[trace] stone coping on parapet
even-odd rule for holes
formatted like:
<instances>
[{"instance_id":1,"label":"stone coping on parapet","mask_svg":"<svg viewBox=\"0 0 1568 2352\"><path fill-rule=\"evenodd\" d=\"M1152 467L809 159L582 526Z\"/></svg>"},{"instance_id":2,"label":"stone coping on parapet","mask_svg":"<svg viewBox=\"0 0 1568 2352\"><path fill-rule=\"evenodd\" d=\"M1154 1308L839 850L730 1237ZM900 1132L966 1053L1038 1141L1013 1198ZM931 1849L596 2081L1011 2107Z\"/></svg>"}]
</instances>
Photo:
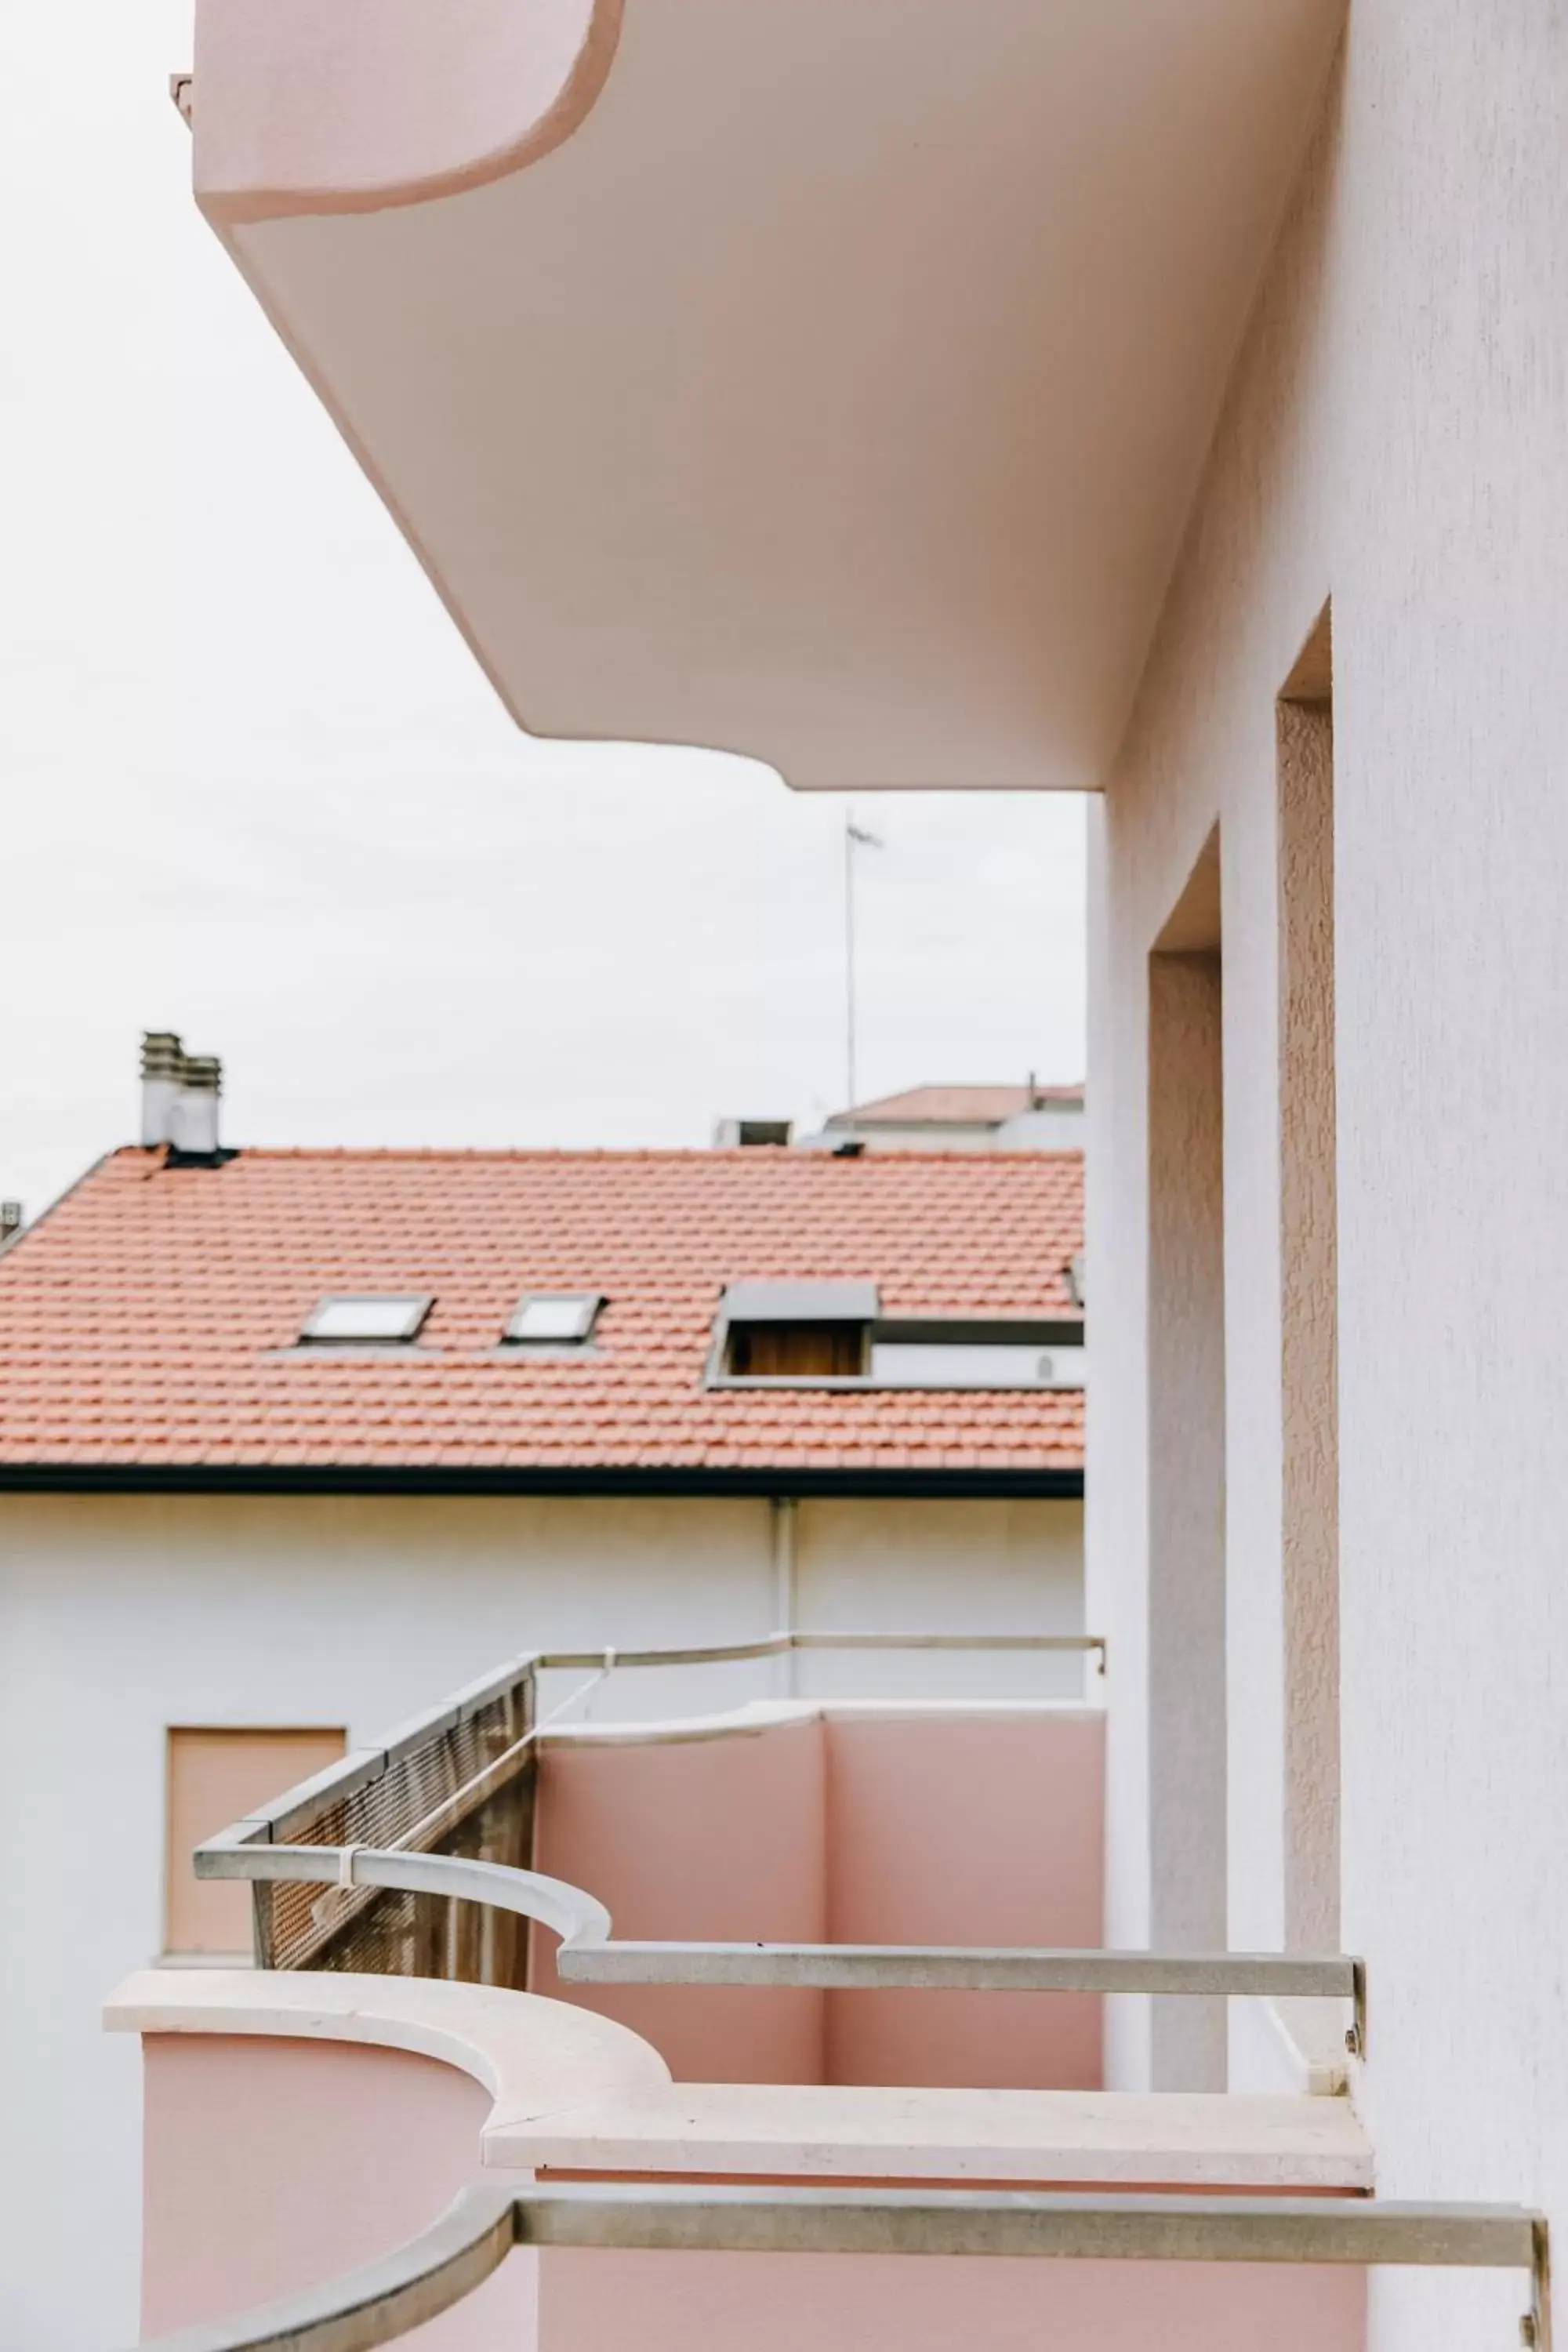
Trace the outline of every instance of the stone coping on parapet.
<instances>
[{"instance_id":1,"label":"stone coping on parapet","mask_svg":"<svg viewBox=\"0 0 1568 2352\"><path fill-rule=\"evenodd\" d=\"M105 2004L106 2029L137 2033L238 2036L345 2042L401 2051L446 2063L479 2081L493 2101L487 2131L519 2128L560 2111L668 2081L668 2068L651 2044L628 2029L586 2008L521 1991L423 1979L335 1972L194 1969L140 1971L126 1979Z\"/></svg>"},{"instance_id":2,"label":"stone coping on parapet","mask_svg":"<svg viewBox=\"0 0 1568 2352\"><path fill-rule=\"evenodd\" d=\"M1030 1718L1103 1724L1106 1712L1103 1701L1019 1698L843 1698L810 1696L757 1699L726 1709L689 1716L602 1721L566 1721L541 1730L536 1744L542 1749L580 1746L666 1744L760 1734L770 1729L820 1722L875 1720L952 1721Z\"/></svg>"},{"instance_id":3,"label":"stone coping on parapet","mask_svg":"<svg viewBox=\"0 0 1568 2352\"><path fill-rule=\"evenodd\" d=\"M926 2182L1363 2193L1373 2186L1371 2147L1347 2101L1310 2096L672 2082L660 2055L636 2033L594 2012L537 1995L416 1979L217 1969L134 1975L110 2000L105 2019L111 2031L351 2041L412 2052L453 2065L483 2084L493 2102L480 2145L486 2168L579 2175Z\"/></svg>"}]
</instances>

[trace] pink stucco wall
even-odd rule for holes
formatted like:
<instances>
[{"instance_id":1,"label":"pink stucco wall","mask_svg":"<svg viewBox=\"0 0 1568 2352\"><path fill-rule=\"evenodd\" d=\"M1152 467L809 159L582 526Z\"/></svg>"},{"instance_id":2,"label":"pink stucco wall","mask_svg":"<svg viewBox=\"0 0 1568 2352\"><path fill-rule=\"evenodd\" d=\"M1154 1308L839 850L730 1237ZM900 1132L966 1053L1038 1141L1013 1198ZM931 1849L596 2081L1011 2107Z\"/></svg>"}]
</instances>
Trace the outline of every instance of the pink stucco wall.
<instances>
[{"instance_id":1,"label":"pink stucco wall","mask_svg":"<svg viewBox=\"0 0 1568 2352\"><path fill-rule=\"evenodd\" d=\"M534 1859L539 1869L587 1888L610 1906L616 1934L629 1938L826 1940L826 1751L819 1720L781 1724L746 1736L552 1747L542 1756ZM822 2081L826 2001L821 1992L793 1989L566 1986L555 1979L553 1936L536 1929L530 1982L540 1993L579 2002L629 2026L655 2044L678 2079L798 2083Z\"/></svg>"},{"instance_id":2,"label":"pink stucco wall","mask_svg":"<svg viewBox=\"0 0 1568 2352\"><path fill-rule=\"evenodd\" d=\"M142 2334L149 2337L248 2309L337 2276L421 2233L478 2170L479 2134L491 2105L486 2089L456 2068L397 2050L333 2042L169 2033L145 2036ZM424 2352L529 2352L535 2339L536 2258L520 2251L466 2303L403 2339Z\"/></svg>"},{"instance_id":3,"label":"pink stucco wall","mask_svg":"<svg viewBox=\"0 0 1568 2352\"><path fill-rule=\"evenodd\" d=\"M589 1888L610 1907L617 1935L636 1938L1100 1946L1101 1937L1102 1721L1092 1710L909 1716L849 1711L715 1738L550 1744L542 1758L536 1862L540 1869ZM539 1991L579 2001L631 2026L658 2047L678 2079L1093 2088L1100 2082L1100 2002L1080 1996L568 1987L554 1979L552 1937L536 1930L532 1982Z\"/></svg>"},{"instance_id":4,"label":"pink stucco wall","mask_svg":"<svg viewBox=\"0 0 1568 2352\"><path fill-rule=\"evenodd\" d=\"M749 2352L792 2352L812 2341L882 2352L948 2352L955 2341L983 2341L991 2352L1039 2352L1040 2346L1092 2347L1100 2352L1364 2352L1364 2282L1359 2272L1240 2265L1078 2263L978 2259L521 2252L462 2305L402 2340L422 2352L668 2352L743 2344ZM388 2048L202 2033L146 2036L146 2202L144 2332L149 2335L249 2307L352 2268L426 2227L472 2170L489 2094L455 2068Z\"/></svg>"},{"instance_id":5,"label":"pink stucco wall","mask_svg":"<svg viewBox=\"0 0 1568 2352\"><path fill-rule=\"evenodd\" d=\"M1102 1943L1100 1718L1076 1711L1051 1715L932 1717L920 1722L893 1716L845 1716L826 1722L827 1914L833 1941L1098 1947ZM827 1995L825 2080L846 2083L921 2084L975 2087L1097 2088L1100 2076L1100 2000L1082 1995L892 1992L838 1991Z\"/></svg>"},{"instance_id":6,"label":"pink stucco wall","mask_svg":"<svg viewBox=\"0 0 1568 2352\"><path fill-rule=\"evenodd\" d=\"M981 2344L993 2352L1360 2352L1364 2343L1364 2281L1360 2272L1249 2265L1082 2263L981 2259L555 2252L542 2260L539 2338L543 2352L604 2352L626 2340L632 2314L637 2352L692 2352L692 2347L746 2346L746 2352L797 2352L802 2344L855 2347L860 2352L950 2352L956 2344Z\"/></svg>"}]
</instances>

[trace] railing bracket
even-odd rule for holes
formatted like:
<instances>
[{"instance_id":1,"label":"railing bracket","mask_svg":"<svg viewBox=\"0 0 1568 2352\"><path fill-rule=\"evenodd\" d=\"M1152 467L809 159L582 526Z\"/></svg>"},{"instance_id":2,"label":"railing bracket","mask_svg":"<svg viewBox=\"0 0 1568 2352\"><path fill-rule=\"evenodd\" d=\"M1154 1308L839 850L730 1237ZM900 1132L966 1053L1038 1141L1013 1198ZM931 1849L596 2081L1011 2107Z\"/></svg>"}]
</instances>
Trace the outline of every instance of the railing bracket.
<instances>
[{"instance_id":1,"label":"railing bracket","mask_svg":"<svg viewBox=\"0 0 1568 2352\"><path fill-rule=\"evenodd\" d=\"M1351 2057L1364 2063L1367 2053L1367 1975L1365 1961L1358 1957L1352 1962L1352 2021L1345 2035L1345 2049Z\"/></svg>"}]
</instances>

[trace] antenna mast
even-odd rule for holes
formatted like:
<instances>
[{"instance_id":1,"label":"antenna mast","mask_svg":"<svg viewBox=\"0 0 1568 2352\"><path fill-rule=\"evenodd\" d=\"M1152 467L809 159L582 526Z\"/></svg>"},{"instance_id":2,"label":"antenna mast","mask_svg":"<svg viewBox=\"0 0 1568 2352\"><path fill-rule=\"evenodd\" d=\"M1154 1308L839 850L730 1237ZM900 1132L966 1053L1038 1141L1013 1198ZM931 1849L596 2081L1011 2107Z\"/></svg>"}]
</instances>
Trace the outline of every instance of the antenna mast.
<instances>
[{"instance_id":1,"label":"antenna mast","mask_svg":"<svg viewBox=\"0 0 1568 2352\"><path fill-rule=\"evenodd\" d=\"M853 1109L858 1102L857 1073L855 890L855 851L859 846L879 848L884 845L879 836L856 824L852 807L846 812L844 837L844 869L847 1108Z\"/></svg>"}]
</instances>

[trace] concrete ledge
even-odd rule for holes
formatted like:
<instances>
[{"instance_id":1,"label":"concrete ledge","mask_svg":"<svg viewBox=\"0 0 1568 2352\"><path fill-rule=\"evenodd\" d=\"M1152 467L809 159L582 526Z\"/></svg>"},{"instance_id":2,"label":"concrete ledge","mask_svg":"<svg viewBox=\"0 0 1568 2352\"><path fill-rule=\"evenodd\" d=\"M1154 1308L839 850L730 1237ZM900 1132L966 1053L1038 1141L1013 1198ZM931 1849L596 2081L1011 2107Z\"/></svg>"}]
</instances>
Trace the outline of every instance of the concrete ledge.
<instances>
[{"instance_id":1,"label":"concrete ledge","mask_svg":"<svg viewBox=\"0 0 1568 2352\"><path fill-rule=\"evenodd\" d=\"M484 2164L574 2172L1002 2182L1363 2192L1373 2186L1372 2151L1348 2104L1314 2098L727 2084L651 2084L514 2126L493 2120L482 2137Z\"/></svg>"}]
</instances>

